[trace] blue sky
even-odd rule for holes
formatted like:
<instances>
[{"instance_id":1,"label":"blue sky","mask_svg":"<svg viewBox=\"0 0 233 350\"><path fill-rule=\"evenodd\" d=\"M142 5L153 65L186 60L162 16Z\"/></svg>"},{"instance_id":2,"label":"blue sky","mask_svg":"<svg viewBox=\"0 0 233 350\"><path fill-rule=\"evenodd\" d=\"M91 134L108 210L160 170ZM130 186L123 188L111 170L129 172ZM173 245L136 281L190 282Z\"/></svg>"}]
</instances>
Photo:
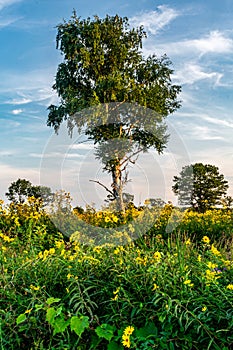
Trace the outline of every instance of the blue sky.
<instances>
[{"instance_id":1,"label":"blue sky","mask_svg":"<svg viewBox=\"0 0 233 350\"><path fill-rule=\"evenodd\" d=\"M164 1L143 0L139 1L124 0L112 1L36 0L0 0L0 41L1 45L0 66L0 178L0 198L5 198L4 194L11 182L23 177L36 184L49 185L55 190L62 188L73 191L78 204L98 202L106 195L103 189L90 183L88 179L100 179L108 183L109 179L106 175L102 177L101 166L95 160L90 145L84 149L79 148L75 155L70 154L77 140L69 140L64 129L57 138L52 130L46 126L47 108L51 103L56 103L57 97L51 88L58 65L62 58L59 51L55 49L56 27L64 19L68 20L72 14L73 8L83 18L97 14L101 17L117 14L128 17L132 26L143 24L148 35L143 48L144 55L155 53L159 56L166 53L173 63L174 74L173 81L182 85L182 108L167 119L172 137L164 155L159 157L152 152L138 162L130 174L133 180L128 190L137 194L136 201L142 201L148 197L162 197L166 200L176 201L171 189L173 176L178 174L183 166L189 163L200 162L217 165L231 186L227 194L233 195L233 136L233 98L233 2L229 0ZM63 142L66 146L66 156L60 154L59 147ZM55 168L51 166L51 156L60 158Z\"/></svg>"}]
</instances>

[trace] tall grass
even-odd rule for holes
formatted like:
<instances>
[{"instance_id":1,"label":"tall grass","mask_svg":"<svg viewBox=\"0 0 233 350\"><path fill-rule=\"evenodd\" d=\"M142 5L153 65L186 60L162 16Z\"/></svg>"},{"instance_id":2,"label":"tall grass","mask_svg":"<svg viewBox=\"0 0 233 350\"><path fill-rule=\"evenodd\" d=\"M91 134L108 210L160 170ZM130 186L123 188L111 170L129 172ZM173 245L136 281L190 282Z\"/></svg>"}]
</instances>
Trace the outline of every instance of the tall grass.
<instances>
[{"instance_id":1,"label":"tall grass","mask_svg":"<svg viewBox=\"0 0 233 350\"><path fill-rule=\"evenodd\" d=\"M139 350L156 349L207 349L230 350L233 344L233 267L231 237L232 232L231 211L222 211L222 216L216 211L209 212L205 215L210 219L201 232L201 223L205 216L187 213L176 230L169 234L165 231L171 207L165 207L161 216L147 234L125 245L116 245L108 243L100 245L82 244L76 239L77 235L71 236L69 241L61 236L49 222L42 209L31 204L34 215L20 207L12 211L3 208L1 216L0 253L1 270L0 291L0 349L105 349L109 350L130 348ZM113 218L113 213L89 211L84 219L95 221L102 220L102 225L109 222L106 217ZM131 207L131 218L136 214ZM219 230L215 236L216 224Z\"/></svg>"}]
</instances>

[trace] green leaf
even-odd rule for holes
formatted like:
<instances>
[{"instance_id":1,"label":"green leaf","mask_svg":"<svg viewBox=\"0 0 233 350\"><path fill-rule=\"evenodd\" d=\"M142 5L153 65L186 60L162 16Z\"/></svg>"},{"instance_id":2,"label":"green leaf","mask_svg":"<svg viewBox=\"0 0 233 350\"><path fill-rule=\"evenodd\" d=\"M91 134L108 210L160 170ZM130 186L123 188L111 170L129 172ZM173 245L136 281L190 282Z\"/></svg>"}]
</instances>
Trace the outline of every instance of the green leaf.
<instances>
[{"instance_id":1,"label":"green leaf","mask_svg":"<svg viewBox=\"0 0 233 350\"><path fill-rule=\"evenodd\" d=\"M96 334L100 337L104 338L109 341L111 340L114 334L115 329L116 328L112 326L107 324L102 324L102 325L97 327L95 330Z\"/></svg>"},{"instance_id":2,"label":"green leaf","mask_svg":"<svg viewBox=\"0 0 233 350\"><path fill-rule=\"evenodd\" d=\"M22 314L21 314L17 317L16 322L17 325L21 324L23 322L27 319L26 315L24 313Z\"/></svg>"},{"instance_id":3,"label":"green leaf","mask_svg":"<svg viewBox=\"0 0 233 350\"><path fill-rule=\"evenodd\" d=\"M62 299L58 298L55 298L51 297L47 299L46 302L48 305L51 305L52 303L56 303L60 301Z\"/></svg>"},{"instance_id":4,"label":"green leaf","mask_svg":"<svg viewBox=\"0 0 233 350\"><path fill-rule=\"evenodd\" d=\"M46 314L46 320L47 320L49 324L53 325L55 318L57 314L56 310L52 307L50 308L48 308Z\"/></svg>"},{"instance_id":5,"label":"green leaf","mask_svg":"<svg viewBox=\"0 0 233 350\"><path fill-rule=\"evenodd\" d=\"M114 342L110 342L107 347L107 350L123 350L124 348L123 346L118 344L119 343Z\"/></svg>"},{"instance_id":6,"label":"green leaf","mask_svg":"<svg viewBox=\"0 0 233 350\"><path fill-rule=\"evenodd\" d=\"M150 337L157 337L158 332L157 327L153 324L155 323L151 322L149 323L143 327L137 330L136 328L135 333L136 337L141 339L142 340L146 339Z\"/></svg>"},{"instance_id":7,"label":"green leaf","mask_svg":"<svg viewBox=\"0 0 233 350\"><path fill-rule=\"evenodd\" d=\"M71 330L72 330L80 337L84 331L85 329L89 327L89 320L88 316L83 316L77 317L79 316L73 316L70 320L70 324Z\"/></svg>"},{"instance_id":8,"label":"green leaf","mask_svg":"<svg viewBox=\"0 0 233 350\"><path fill-rule=\"evenodd\" d=\"M43 304L35 304L35 311L38 311L44 308Z\"/></svg>"},{"instance_id":9,"label":"green leaf","mask_svg":"<svg viewBox=\"0 0 233 350\"><path fill-rule=\"evenodd\" d=\"M66 320L64 320L64 317L58 317L60 318L56 318L53 324L54 329L53 334L54 335L58 333L63 333L67 327L70 323L70 319Z\"/></svg>"}]
</instances>

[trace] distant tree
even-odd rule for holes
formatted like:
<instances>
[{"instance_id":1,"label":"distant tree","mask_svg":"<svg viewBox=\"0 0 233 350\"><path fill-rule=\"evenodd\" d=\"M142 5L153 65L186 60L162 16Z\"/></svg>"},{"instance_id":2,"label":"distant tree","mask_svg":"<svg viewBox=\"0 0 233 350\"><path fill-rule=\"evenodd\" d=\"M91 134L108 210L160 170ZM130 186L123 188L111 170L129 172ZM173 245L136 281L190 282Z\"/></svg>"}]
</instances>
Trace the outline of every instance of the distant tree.
<instances>
[{"instance_id":1,"label":"distant tree","mask_svg":"<svg viewBox=\"0 0 233 350\"><path fill-rule=\"evenodd\" d=\"M60 101L60 106L50 105L47 125L53 127L57 133L61 123L69 117L76 115L75 122L71 122L72 118L67 120L70 134L76 125L79 131L83 127L88 138L93 141L96 146L96 156L103 164L103 169L112 175L112 184L110 189L102 185L116 202L119 209L124 210L123 188L127 181L127 176L122 176L129 163L134 163L139 153L145 152L150 148L154 148L161 154L167 142L166 126L162 123L165 117L180 107L180 102L176 99L181 89L179 85L172 85L171 78L173 71L170 67L171 61L165 56L159 58L154 55L144 58L141 53L142 39L147 36L142 27L129 29L128 18L122 18L117 15L112 17L107 15L103 20L96 15L93 20L89 18L85 20L78 18L75 12L70 20L58 25L57 45L64 57L64 61L59 64L53 88L57 91ZM101 105L105 104L103 116L98 115L92 120L84 121L81 111L85 108ZM125 102L144 107L144 112L137 107L133 110L121 106ZM145 108L155 111L153 116L146 113ZM110 104L114 104L112 110ZM100 120L99 124L95 121Z\"/></svg>"},{"instance_id":2,"label":"distant tree","mask_svg":"<svg viewBox=\"0 0 233 350\"><path fill-rule=\"evenodd\" d=\"M165 201L160 198L148 198L150 199L146 199L144 203L146 205L152 207L157 207L161 208L165 206L164 205L167 203Z\"/></svg>"},{"instance_id":3,"label":"distant tree","mask_svg":"<svg viewBox=\"0 0 233 350\"><path fill-rule=\"evenodd\" d=\"M31 189L32 185L31 182L25 179L19 179L16 181L11 183L11 184L8 189L8 193L7 191L5 195L11 201L15 203L20 203L20 204L24 203L26 199L30 196L31 196Z\"/></svg>"},{"instance_id":4,"label":"distant tree","mask_svg":"<svg viewBox=\"0 0 233 350\"><path fill-rule=\"evenodd\" d=\"M42 200L44 205L50 204L54 197L54 193L52 192L50 187L38 185L36 186L32 186L31 189L31 195L35 197L36 198L41 198Z\"/></svg>"},{"instance_id":5,"label":"distant tree","mask_svg":"<svg viewBox=\"0 0 233 350\"><path fill-rule=\"evenodd\" d=\"M226 196L222 198L221 202L222 206L228 209L231 209L233 206L233 198L230 196Z\"/></svg>"},{"instance_id":6,"label":"distant tree","mask_svg":"<svg viewBox=\"0 0 233 350\"><path fill-rule=\"evenodd\" d=\"M49 203L52 199L53 197L53 193L52 193L50 188L45 186L33 186L31 182L25 179L19 179L16 181L11 183L6 194L7 197L11 202L23 204L27 199L29 197L41 198L43 200L43 204L45 205Z\"/></svg>"},{"instance_id":7,"label":"distant tree","mask_svg":"<svg viewBox=\"0 0 233 350\"><path fill-rule=\"evenodd\" d=\"M209 164L205 165L201 163L196 163L194 164L183 167L180 176L174 176L174 184L172 188L175 194L178 195L179 204L186 207L191 207L195 210L202 213L211 208L221 204L221 200L226 194L228 188L228 184L226 180L224 180L224 175L220 174L218 167Z\"/></svg>"}]
</instances>

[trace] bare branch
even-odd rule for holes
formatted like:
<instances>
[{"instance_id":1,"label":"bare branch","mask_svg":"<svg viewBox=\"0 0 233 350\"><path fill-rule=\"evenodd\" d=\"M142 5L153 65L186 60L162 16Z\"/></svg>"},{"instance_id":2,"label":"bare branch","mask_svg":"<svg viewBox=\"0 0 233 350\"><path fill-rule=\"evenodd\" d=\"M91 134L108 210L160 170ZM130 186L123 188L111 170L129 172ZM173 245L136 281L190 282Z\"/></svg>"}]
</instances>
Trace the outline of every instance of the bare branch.
<instances>
[{"instance_id":1,"label":"bare branch","mask_svg":"<svg viewBox=\"0 0 233 350\"><path fill-rule=\"evenodd\" d=\"M90 182L94 182L100 185L101 186L114 197L115 197L114 193L110 190L103 184L100 182L96 180L89 180Z\"/></svg>"},{"instance_id":2,"label":"bare branch","mask_svg":"<svg viewBox=\"0 0 233 350\"><path fill-rule=\"evenodd\" d=\"M132 160L131 158L137 155L144 150L144 148L140 148L138 151L134 152L134 153L123 160L120 165L121 166L127 162L129 161L134 164L134 162L137 160Z\"/></svg>"}]
</instances>

